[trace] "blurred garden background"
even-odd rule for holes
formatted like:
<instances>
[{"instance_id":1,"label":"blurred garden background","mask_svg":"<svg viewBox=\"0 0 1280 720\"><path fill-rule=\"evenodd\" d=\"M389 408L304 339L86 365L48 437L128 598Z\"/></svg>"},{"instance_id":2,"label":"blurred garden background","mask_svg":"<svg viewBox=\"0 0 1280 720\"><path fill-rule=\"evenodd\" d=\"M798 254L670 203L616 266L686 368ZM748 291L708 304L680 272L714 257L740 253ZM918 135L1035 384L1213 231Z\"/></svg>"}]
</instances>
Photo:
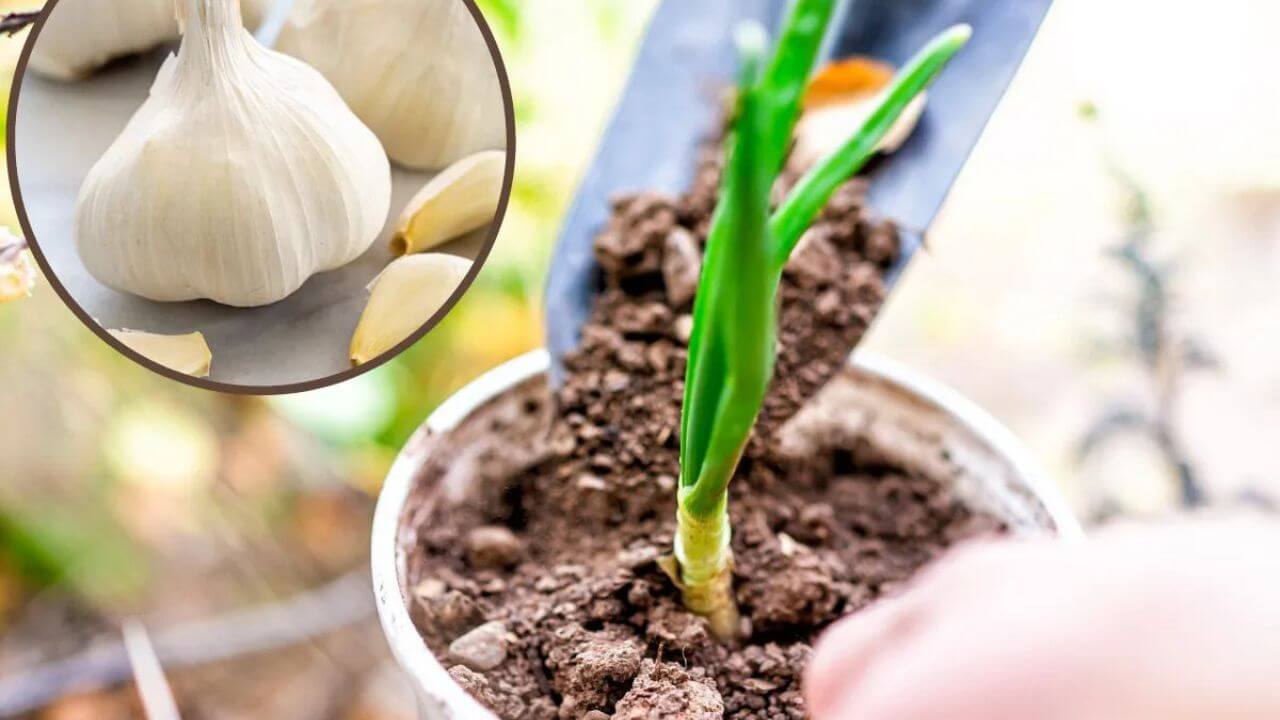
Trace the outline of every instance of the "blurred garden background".
<instances>
[{"instance_id":1,"label":"blurred garden background","mask_svg":"<svg viewBox=\"0 0 1280 720\"><path fill-rule=\"evenodd\" d=\"M480 3L497 31L513 82L520 128L514 204L479 282L438 329L395 362L334 389L270 400L223 396L182 387L136 366L100 343L38 278L32 296L0 305L0 718L12 709L55 720L137 717L139 709L117 646L122 621L140 618L163 652L185 718L411 718L413 711L372 618L367 575L368 525L381 480L402 443L440 400L478 374L541 343L541 287L558 223L609 113L654 0L487 0ZM1269 30L1280 25L1280 3L1223 0L1212 10L1156 0L1059 0L1024 68L967 168L935 232L879 320L865 347L933 374L988 408L1026 441L1087 521L1156 516L1201 503L1271 506L1280 494L1280 466L1268 437L1280 421L1280 80L1280 51ZM6 87L25 36L0 38L0 64ZM0 223L20 233L5 192ZM0 11L30 9L39 3L0 0ZM276 607L281 615L232 613Z\"/></svg>"}]
</instances>

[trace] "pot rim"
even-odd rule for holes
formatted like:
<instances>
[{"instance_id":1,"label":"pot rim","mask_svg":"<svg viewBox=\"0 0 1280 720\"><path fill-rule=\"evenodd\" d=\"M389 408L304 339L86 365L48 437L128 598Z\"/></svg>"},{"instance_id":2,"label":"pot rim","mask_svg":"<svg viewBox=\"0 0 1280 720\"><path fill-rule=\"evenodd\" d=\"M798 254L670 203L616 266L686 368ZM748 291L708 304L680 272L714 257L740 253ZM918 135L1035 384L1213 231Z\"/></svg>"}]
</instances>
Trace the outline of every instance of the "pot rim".
<instances>
[{"instance_id":1,"label":"pot rim","mask_svg":"<svg viewBox=\"0 0 1280 720\"><path fill-rule=\"evenodd\" d=\"M411 676L421 701L431 701L445 717L496 720L496 716L467 693L450 675L421 638L410 617L400 583L402 560L398 546L399 524L405 504L411 492L422 457L413 450L427 434L448 432L490 399L549 369L549 354L540 348L493 368L452 395L430 415L395 460L378 499L372 526L371 569L377 610L385 636L397 661ZM1072 541L1083 537L1083 530L1060 491L1013 433L986 411L950 387L900 363L875 354L858 351L850 359L851 366L910 391L949 414L1003 457L1044 507L1056 528L1058 537ZM423 691L429 692L430 698L423 698Z\"/></svg>"}]
</instances>

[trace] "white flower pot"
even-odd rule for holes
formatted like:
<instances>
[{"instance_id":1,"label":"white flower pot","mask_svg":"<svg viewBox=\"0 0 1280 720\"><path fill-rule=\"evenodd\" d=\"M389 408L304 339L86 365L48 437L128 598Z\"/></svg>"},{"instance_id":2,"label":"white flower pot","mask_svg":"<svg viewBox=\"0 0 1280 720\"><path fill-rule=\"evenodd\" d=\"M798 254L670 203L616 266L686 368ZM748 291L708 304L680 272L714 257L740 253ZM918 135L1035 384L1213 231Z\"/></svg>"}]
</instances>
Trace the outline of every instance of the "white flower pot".
<instances>
[{"instance_id":1,"label":"white flower pot","mask_svg":"<svg viewBox=\"0 0 1280 720\"><path fill-rule=\"evenodd\" d=\"M880 431L896 442L911 442L918 437L947 448L948 461L966 469L959 492L969 500L1005 519L1016 532L1052 532L1067 540L1081 537L1081 527L1062 497L1010 431L976 405L949 388L891 361L860 353L850 362L850 412L863 412L870 408ZM402 513L428 449L427 436L450 431L483 404L522 384L544 381L549 356L542 350L514 359L482 376L452 396L432 414L400 454L390 472L378 502L372 533L372 572L377 608L390 648L415 687L424 720L497 720L458 685L428 648L410 619L408 594L401 581L405 564L400 542Z\"/></svg>"}]
</instances>

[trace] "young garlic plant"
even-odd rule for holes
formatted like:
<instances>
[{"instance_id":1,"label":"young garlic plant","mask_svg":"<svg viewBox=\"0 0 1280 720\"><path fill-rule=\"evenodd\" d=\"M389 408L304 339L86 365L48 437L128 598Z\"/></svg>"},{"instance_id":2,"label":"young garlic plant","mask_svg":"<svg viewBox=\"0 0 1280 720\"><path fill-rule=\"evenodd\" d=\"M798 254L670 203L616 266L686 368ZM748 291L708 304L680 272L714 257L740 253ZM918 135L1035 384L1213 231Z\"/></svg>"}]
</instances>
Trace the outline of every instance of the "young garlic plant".
<instances>
[{"instance_id":1,"label":"young garlic plant","mask_svg":"<svg viewBox=\"0 0 1280 720\"><path fill-rule=\"evenodd\" d=\"M680 477L674 563L668 570L680 587L688 609L707 618L715 635L730 641L739 634L739 613L732 589L731 529L727 510L728 488L759 412L772 377L776 350L776 296L783 268L799 240L834 192L869 160L905 109L934 79L971 36L968 26L956 26L939 35L897 75L872 114L847 142L812 168L774 213L770 209L770 192L781 170L800 109L801 100L834 6L834 0L799 0L793 5L773 59L764 67L765 34L757 24L746 25L738 33L742 62L737 116L729 146L720 199L712 221L695 307L681 423Z\"/></svg>"}]
</instances>

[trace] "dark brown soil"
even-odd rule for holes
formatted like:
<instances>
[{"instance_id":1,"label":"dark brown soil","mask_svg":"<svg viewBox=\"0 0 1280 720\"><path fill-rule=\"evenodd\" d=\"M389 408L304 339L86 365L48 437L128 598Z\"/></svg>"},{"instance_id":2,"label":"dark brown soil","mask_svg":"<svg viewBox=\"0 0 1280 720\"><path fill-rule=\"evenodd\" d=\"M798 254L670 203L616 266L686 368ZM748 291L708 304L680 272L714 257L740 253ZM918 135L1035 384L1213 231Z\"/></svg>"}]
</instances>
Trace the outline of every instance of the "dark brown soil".
<instances>
[{"instance_id":1,"label":"dark brown soil","mask_svg":"<svg viewBox=\"0 0 1280 720\"><path fill-rule=\"evenodd\" d=\"M1001 522L968 509L945 482L890 463L866 443L817 442L822 451L790 458L772 440L776 430L837 373L884 299L882 275L899 250L896 231L863 212L864 184L855 180L840 191L789 266L782 284L778 376L731 492L737 591L748 639L733 649L713 640L701 618L688 614L654 560L669 552L674 527L679 418L692 292L719 171L716 155L705 155L694 189L681 199L645 194L617 199L611 224L596 241L608 282L578 353L569 359L567 384L552 397L528 396L520 413L497 414L470 430L466 451L432 453L406 517L414 619L427 643L465 688L504 718L805 718L799 680L814 638L831 622L872 602L962 537L1001 530ZM438 487L454 488L448 501L434 503Z\"/></svg>"}]
</instances>

